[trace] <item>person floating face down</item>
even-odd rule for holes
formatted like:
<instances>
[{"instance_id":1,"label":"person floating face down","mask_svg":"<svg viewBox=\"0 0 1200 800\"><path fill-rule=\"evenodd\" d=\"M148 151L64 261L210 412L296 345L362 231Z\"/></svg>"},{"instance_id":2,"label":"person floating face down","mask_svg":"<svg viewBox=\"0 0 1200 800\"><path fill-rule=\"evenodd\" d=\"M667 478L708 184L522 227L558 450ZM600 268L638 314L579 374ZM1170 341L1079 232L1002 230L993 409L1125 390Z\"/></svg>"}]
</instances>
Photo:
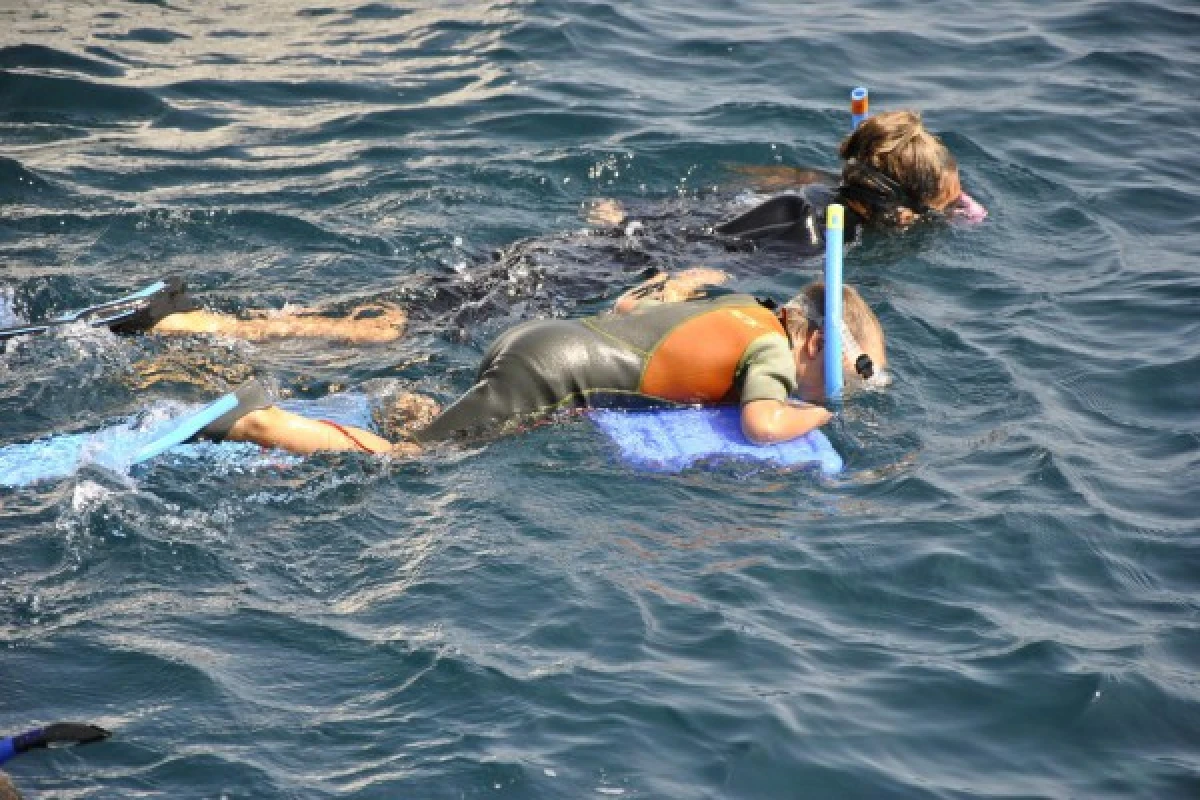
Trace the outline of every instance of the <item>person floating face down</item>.
<instances>
[{"instance_id":1,"label":"person floating face down","mask_svg":"<svg viewBox=\"0 0 1200 800\"><path fill-rule=\"evenodd\" d=\"M798 438L830 420L830 412L816 404L824 397L823 330L824 286L814 283L776 312L750 296L732 293L677 302L660 302L663 286L652 286L629 313L611 313L571 320L545 319L522 323L501 334L485 354L474 385L441 413L429 399L409 394L398 406L391 441L370 431L299 416L272 406L258 386L241 389L239 410L205 432L210 437L252 442L304 454L324 450L357 450L374 453L415 454L426 445L509 432L569 409L739 405L744 434L753 442L765 444ZM854 288L844 287L845 336L857 344L844 360L848 386L886 368L885 339L877 318Z\"/></svg>"},{"instance_id":2,"label":"person floating face down","mask_svg":"<svg viewBox=\"0 0 1200 800\"><path fill-rule=\"evenodd\" d=\"M907 226L920 219L957 218L979 223L988 215L984 208L962 190L957 162L943 142L925 128L920 115L914 111L903 110L881 113L869 118L840 143L839 155L843 165L839 176L819 170L778 167L741 166L735 170L750 177L753 186L762 191L785 191L714 227L717 234L737 240L785 242L807 256L824 252L826 207L835 202L846 206L846 243L854 241L862 227L893 228ZM587 217L593 225L629 233L654 225L652 221L630 220L617 200L603 199L591 205Z\"/></svg>"},{"instance_id":3,"label":"person floating face down","mask_svg":"<svg viewBox=\"0 0 1200 800\"><path fill-rule=\"evenodd\" d=\"M719 234L751 240L774 239L790 241L813 253L823 251L825 210L830 203L842 203L846 208L846 241L852 241L862 226L904 227L920 219L956 217L980 222L988 212L963 191L956 159L939 139L925 128L918 112L904 110L881 113L864 121L838 148L843 165L837 186L823 185L817 171L791 171L743 169L766 179L792 176L794 182L804 184L798 191L781 194L716 227Z\"/></svg>"}]
</instances>

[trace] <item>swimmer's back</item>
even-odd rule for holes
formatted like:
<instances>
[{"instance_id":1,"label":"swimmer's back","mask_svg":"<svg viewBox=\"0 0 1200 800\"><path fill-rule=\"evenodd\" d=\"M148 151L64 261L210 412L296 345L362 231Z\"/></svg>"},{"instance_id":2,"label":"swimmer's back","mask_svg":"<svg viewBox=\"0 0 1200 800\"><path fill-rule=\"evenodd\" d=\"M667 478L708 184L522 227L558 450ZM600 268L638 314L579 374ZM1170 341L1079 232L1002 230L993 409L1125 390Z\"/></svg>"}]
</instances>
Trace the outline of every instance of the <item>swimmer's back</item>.
<instances>
[{"instance_id":1,"label":"swimmer's back","mask_svg":"<svg viewBox=\"0 0 1200 800\"><path fill-rule=\"evenodd\" d=\"M426 442L480 433L570 408L638 408L675 403L735 402L734 375L747 341L764 334L781 332L772 314L746 295L728 295L717 298L656 306L627 315L607 314L575 320L548 319L525 322L503 333L486 352L474 386L416 437Z\"/></svg>"},{"instance_id":2,"label":"swimmer's back","mask_svg":"<svg viewBox=\"0 0 1200 800\"><path fill-rule=\"evenodd\" d=\"M604 387L637 387L641 364L637 354L588 328L578 320L547 319L525 322L506 331L490 346L483 359L474 386L417 435L418 441L428 442L481 434L525 419L548 415L558 409L576 407L602 402L597 389Z\"/></svg>"}]
</instances>

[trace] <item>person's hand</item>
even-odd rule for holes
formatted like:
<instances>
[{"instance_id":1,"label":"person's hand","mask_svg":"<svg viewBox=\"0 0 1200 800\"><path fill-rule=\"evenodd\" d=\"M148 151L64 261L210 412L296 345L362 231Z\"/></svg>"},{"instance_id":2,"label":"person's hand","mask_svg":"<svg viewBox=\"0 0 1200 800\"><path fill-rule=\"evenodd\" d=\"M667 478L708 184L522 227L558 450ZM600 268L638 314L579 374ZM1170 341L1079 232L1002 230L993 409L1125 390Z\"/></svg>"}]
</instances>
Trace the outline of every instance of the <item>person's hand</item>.
<instances>
[{"instance_id":1,"label":"person's hand","mask_svg":"<svg viewBox=\"0 0 1200 800\"><path fill-rule=\"evenodd\" d=\"M747 439L757 444L771 444L798 438L827 423L832 419L832 413L819 405L799 404L771 399L763 399L747 402L741 409L741 428Z\"/></svg>"},{"instance_id":2,"label":"person's hand","mask_svg":"<svg viewBox=\"0 0 1200 800\"><path fill-rule=\"evenodd\" d=\"M616 200L604 198L590 203L586 210L586 221L591 225L599 227L617 227L625 220L625 213L622 207Z\"/></svg>"},{"instance_id":3,"label":"person's hand","mask_svg":"<svg viewBox=\"0 0 1200 800\"><path fill-rule=\"evenodd\" d=\"M693 267L680 272L666 282L661 292L661 298L663 302L680 302L697 296L698 290L703 286L720 284L729 280L730 276L721 270L703 267Z\"/></svg>"}]
</instances>

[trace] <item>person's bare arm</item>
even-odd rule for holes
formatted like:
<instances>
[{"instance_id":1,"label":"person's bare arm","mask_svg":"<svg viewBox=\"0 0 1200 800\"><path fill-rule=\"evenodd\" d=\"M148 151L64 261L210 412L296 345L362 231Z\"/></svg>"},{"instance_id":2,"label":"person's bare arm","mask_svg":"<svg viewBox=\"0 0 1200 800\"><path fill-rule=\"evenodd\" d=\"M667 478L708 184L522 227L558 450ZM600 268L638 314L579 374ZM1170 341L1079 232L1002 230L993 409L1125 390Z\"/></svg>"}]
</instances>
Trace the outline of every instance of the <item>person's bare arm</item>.
<instances>
[{"instance_id":1,"label":"person's bare arm","mask_svg":"<svg viewBox=\"0 0 1200 800\"><path fill-rule=\"evenodd\" d=\"M360 308L350 317L340 318L282 313L245 319L210 311L195 311L170 314L151 328L151 332L159 334L215 334L250 340L297 338L322 338L357 343L386 343L398 339L403 333L407 318L406 312L397 306L380 305Z\"/></svg>"},{"instance_id":2,"label":"person's bare arm","mask_svg":"<svg viewBox=\"0 0 1200 800\"><path fill-rule=\"evenodd\" d=\"M237 421L226 436L226 440L251 442L264 447L282 449L296 454L305 455L323 451L355 451L376 454L415 455L422 449L416 444L407 442L393 443L371 432L352 426L338 426L305 417L272 406L248 414Z\"/></svg>"},{"instance_id":3,"label":"person's bare arm","mask_svg":"<svg viewBox=\"0 0 1200 800\"><path fill-rule=\"evenodd\" d=\"M701 267L695 267L683 271L672 276L665 273L654 276L621 295L614 304L614 313L622 314L631 312L641 303L647 300L663 303L680 302L689 298L700 288L707 285L718 285L728 281L730 276L723 271Z\"/></svg>"},{"instance_id":4,"label":"person's bare arm","mask_svg":"<svg viewBox=\"0 0 1200 800\"><path fill-rule=\"evenodd\" d=\"M769 444L787 441L800 437L823 425L833 417L827 409L813 405L799 405L772 399L764 399L748 402L741 408L741 424L743 432L749 440L757 444Z\"/></svg>"}]
</instances>

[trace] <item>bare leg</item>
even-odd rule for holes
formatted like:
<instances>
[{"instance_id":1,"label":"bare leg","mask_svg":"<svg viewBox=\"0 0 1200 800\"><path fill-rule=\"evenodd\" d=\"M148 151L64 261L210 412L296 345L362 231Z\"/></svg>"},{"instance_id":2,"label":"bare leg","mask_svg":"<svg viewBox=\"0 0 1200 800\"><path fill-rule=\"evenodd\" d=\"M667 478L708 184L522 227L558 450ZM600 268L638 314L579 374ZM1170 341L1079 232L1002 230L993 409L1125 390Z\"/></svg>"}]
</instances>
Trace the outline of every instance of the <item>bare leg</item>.
<instances>
[{"instance_id":1,"label":"bare leg","mask_svg":"<svg viewBox=\"0 0 1200 800\"><path fill-rule=\"evenodd\" d=\"M384 343L394 341L402 335L407 319L407 313L399 307L388 305L360 308L353 317L335 318L281 314L250 319L243 319L229 315L206 311L196 311L171 314L157 323L150 331L161 334L216 334L250 340L297 338L322 338L357 343ZM377 311L376 316L361 316L366 311Z\"/></svg>"},{"instance_id":2,"label":"bare leg","mask_svg":"<svg viewBox=\"0 0 1200 800\"><path fill-rule=\"evenodd\" d=\"M416 455L421 449L418 445L406 442L392 443L366 430L350 426L334 426L324 422L304 417L272 406L246 415L235 423L227 438L234 441L248 441L265 447L282 449L293 453L305 455L321 451L364 451L377 454Z\"/></svg>"}]
</instances>

